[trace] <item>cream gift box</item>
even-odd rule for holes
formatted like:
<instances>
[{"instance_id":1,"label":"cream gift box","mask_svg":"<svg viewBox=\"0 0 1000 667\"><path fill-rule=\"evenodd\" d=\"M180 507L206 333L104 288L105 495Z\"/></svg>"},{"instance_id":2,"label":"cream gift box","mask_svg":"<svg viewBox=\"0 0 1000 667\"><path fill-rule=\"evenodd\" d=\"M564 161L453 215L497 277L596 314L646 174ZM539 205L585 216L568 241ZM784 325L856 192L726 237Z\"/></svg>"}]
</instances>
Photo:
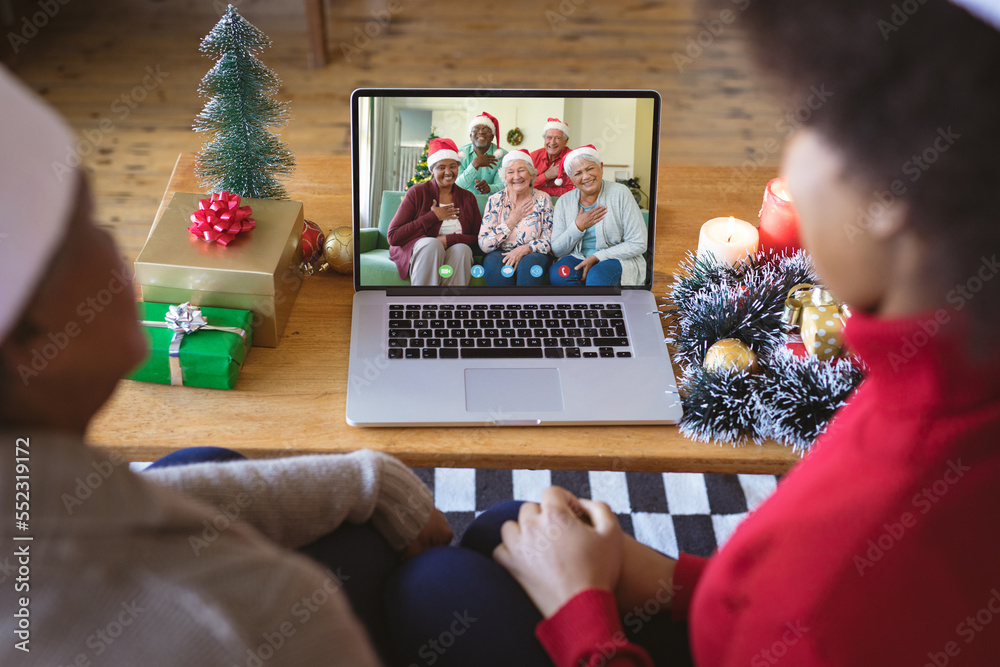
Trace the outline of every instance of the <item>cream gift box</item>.
<instances>
[{"instance_id":1,"label":"cream gift box","mask_svg":"<svg viewBox=\"0 0 1000 667\"><path fill-rule=\"evenodd\" d=\"M161 217L154 224L135 262L135 281L140 287L144 301L167 303L189 302L194 305L253 311L253 345L275 348L280 340L302 281L298 267L301 262L300 239L303 226L303 207L301 202L244 198L240 204L251 206L256 228L239 234L228 246L207 242L188 231L191 215L209 195L188 193L175 193Z\"/></svg>"}]
</instances>

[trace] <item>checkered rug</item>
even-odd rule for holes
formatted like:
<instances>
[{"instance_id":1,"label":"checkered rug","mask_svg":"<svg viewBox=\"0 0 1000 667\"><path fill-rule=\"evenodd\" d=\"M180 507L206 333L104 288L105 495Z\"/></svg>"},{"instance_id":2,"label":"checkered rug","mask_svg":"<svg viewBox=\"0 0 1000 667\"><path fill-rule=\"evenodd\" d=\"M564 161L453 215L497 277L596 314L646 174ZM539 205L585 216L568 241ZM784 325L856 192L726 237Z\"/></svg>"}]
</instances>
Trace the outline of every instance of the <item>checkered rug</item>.
<instances>
[{"instance_id":1,"label":"checkered rug","mask_svg":"<svg viewBox=\"0 0 1000 667\"><path fill-rule=\"evenodd\" d=\"M706 557L726 541L740 522L775 490L778 478L772 475L677 473L641 473L606 471L508 470L421 468L414 471L434 492L436 506L444 512L457 536L461 536L469 523L481 512L498 503L512 499L538 501L544 488L554 484L564 487L578 496L603 501L616 513L624 530L639 541L675 558L679 551Z\"/></svg>"},{"instance_id":2,"label":"checkered rug","mask_svg":"<svg viewBox=\"0 0 1000 667\"><path fill-rule=\"evenodd\" d=\"M458 540L475 516L498 503L510 500L538 501L543 490L550 485L562 486L578 496L606 502L617 515L624 530L639 541L675 558L680 551L706 557L726 541L740 522L775 490L779 478L772 475L677 473L646 473L602 471L514 470L436 468L415 468L415 472L433 492L436 506L444 512ZM143 470L149 463L131 463L133 471Z\"/></svg>"}]
</instances>

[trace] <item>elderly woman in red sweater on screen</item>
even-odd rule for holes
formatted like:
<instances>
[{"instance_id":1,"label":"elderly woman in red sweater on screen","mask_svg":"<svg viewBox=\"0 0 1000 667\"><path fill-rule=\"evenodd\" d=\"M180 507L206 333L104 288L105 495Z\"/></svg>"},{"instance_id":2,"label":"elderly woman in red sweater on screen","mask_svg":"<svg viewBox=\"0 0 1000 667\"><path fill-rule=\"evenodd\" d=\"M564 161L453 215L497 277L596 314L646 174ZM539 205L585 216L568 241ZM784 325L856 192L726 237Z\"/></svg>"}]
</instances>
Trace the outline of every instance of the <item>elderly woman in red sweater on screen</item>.
<instances>
[{"instance_id":1,"label":"elderly woman in red sweater on screen","mask_svg":"<svg viewBox=\"0 0 1000 667\"><path fill-rule=\"evenodd\" d=\"M496 643L468 647L492 658L502 654L519 664L596 665L802 666L996 665L1000 654L1000 434L1000 362L996 345L1000 320L1000 231L995 194L1000 178L1000 5L982 0L901 3L867 0L763 0L742 6L715 0L712 14L735 13L763 70L776 78L802 125L786 145L782 169L800 213L802 239L822 280L853 312L844 332L849 346L866 365L868 376L807 457L784 478L774 495L740 525L723 548L710 559L659 554L626 538L609 508L550 488L539 503L488 511L475 520L459 548L431 550L402 573L393 591L399 617L428 589L491 623ZM506 588L499 567L511 573L535 608L535 638L523 630L530 607ZM426 612L413 632L434 637L434 619ZM489 582L470 593L462 576Z\"/></svg>"},{"instance_id":2,"label":"elderly woman in red sweater on screen","mask_svg":"<svg viewBox=\"0 0 1000 667\"><path fill-rule=\"evenodd\" d=\"M412 286L465 286L469 284L473 253L472 248L478 246L477 237L480 230L481 216L477 201L472 193L456 185L462 156L453 140L437 138L429 142L427 163L432 175L431 179L410 188L388 227L387 238L390 245L390 258L396 263L400 278L410 278Z\"/></svg>"}]
</instances>

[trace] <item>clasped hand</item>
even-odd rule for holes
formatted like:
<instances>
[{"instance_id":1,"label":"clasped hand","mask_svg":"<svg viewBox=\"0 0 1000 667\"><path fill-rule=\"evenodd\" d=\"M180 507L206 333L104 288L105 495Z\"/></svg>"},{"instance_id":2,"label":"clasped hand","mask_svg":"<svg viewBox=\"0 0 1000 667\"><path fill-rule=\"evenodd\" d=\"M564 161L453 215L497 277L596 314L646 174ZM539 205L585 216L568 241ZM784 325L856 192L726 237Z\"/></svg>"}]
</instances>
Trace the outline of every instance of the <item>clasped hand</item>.
<instances>
[{"instance_id":1,"label":"clasped hand","mask_svg":"<svg viewBox=\"0 0 1000 667\"><path fill-rule=\"evenodd\" d=\"M517 521L506 521L501 530L502 542L493 552L494 559L512 574L546 618L550 617L578 593L595 588L614 592L618 583L622 567L624 535L614 514L606 504L578 498L558 487L550 487L543 492L540 503L523 503Z\"/></svg>"}]
</instances>

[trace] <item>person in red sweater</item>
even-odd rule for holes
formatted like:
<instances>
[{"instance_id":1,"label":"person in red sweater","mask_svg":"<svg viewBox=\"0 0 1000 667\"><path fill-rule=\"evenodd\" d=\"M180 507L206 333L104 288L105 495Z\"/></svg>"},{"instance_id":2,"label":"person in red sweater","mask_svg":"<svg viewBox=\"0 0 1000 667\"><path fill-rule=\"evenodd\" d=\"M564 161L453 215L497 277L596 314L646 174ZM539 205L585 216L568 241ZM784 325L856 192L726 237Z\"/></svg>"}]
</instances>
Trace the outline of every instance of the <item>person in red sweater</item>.
<instances>
[{"instance_id":1,"label":"person in red sweater","mask_svg":"<svg viewBox=\"0 0 1000 667\"><path fill-rule=\"evenodd\" d=\"M728 1L716 0L711 12L737 14L757 61L780 85L790 105L788 123L799 126L786 145L782 170L800 214L802 239L824 284L853 310L845 330L846 343L867 367L866 378L808 455L783 479L775 494L738 527L728 542L709 560L682 554L676 561L626 539L609 508L550 488L539 503L524 503L494 538L493 559L514 577L539 612L535 637L522 637L491 618L497 645L519 645L534 657L539 644L558 666L681 664L691 660L700 667L769 666L997 665L1000 655L1000 372L995 342L1000 321L1000 231L993 194L1000 179L1000 65L1000 6L985 0L897 3L867 0L762 0L737 9ZM629 611L645 602L660 604L648 626L662 624L664 615L689 626L691 655L681 643L653 645L631 632ZM457 566L433 580L431 564L444 553L474 550L444 548L426 553L415 569L440 596L467 583ZM496 589L463 593L473 616L479 600L499 599ZM493 521L490 510L472 524ZM405 574L395 590L407 592Z\"/></svg>"},{"instance_id":2,"label":"person in red sweater","mask_svg":"<svg viewBox=\"0 0 1000 667\"><path fill-rule=\"evenodd\" d=\"M564 161L570 151L567 145L569 140L569 125L558 118L549 117L543 128L543 136L544 146L530 153L533 164L538 173L535 179L534 188L557 197L570 191L575 187L566 174L564 166Z\"/></svg>"}]
</instances>

